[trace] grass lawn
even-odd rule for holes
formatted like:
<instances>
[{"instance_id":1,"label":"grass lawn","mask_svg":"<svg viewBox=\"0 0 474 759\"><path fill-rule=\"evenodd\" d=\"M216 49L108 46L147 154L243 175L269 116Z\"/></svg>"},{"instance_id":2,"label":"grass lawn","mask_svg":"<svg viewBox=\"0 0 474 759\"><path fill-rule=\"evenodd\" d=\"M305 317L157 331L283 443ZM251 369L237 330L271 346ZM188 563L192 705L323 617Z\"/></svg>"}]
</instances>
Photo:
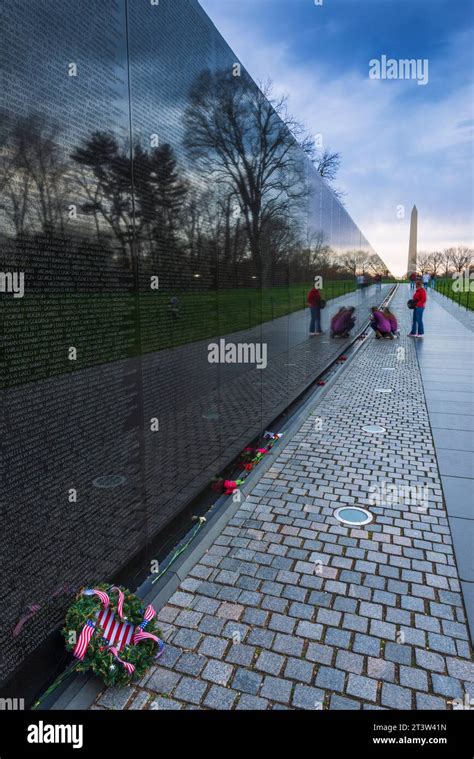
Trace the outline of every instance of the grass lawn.
<instances>
[{"instance_id":1,"label":"grass lawn","mask_svg":"<svg viewBox=\"0 0 474 759\"><path fill-rule=\"evenodd\" d=\"M474 310L474 292L456 292L453 288L454 282L452 278L442 278L436 280L435 288L437 291L448 297L460 305L469 310Z\"/></svg>"},{"instance_id":2,"label":"grass lawn","mask_svg":"<svg viewBox=\"0 0 474 759\"><path fill-rule=\"evenodd\" d=\"M5 332L7 336L4 354L8 386L13 386L78 369L222 335L246 329L305 308L307 293L312 285L304 283L261 290L249 288L194 292L142 293L138 298L132 294L99 294L38 295L4 301ZM327 281L321 292L326 301L355 290L355 281ZM172 294L179 298L179 318L173 321L168 306ZM77 360L70 360L67 353L70 347L77 348ZM137 342L136 337L138 328L141 336L141 346Z\"/></svg>"}]
</instances>

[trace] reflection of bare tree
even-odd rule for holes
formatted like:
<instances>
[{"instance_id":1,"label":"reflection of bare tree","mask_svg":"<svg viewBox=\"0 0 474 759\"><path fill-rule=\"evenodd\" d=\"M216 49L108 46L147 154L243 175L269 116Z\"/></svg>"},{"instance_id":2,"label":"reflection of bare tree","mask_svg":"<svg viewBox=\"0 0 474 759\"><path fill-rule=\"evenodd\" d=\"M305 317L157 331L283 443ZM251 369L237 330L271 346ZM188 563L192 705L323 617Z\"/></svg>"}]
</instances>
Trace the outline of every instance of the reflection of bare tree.
<instances>
[{"instance_id":1,"label":"reflection of bare tree","mask_svg":"<svg viewBox=\"0 0 474 759\"><path fill-rule=\"evenodd\" d=\"M98 238L100 239L101 221L105 222L113 233L120 246L124 259L129 257L130 232L133 220L133 204L129 156L125 150L120 148L115 136L102 132L96 132L72 153L71 157L80 168L78 181L86 199L80 208L83 213L94 217Z\"/></svg>"},{"instance_id":2,"label":"reflection of bare tree","mask_svg":"<svg viewBox=\"0 0 474 759\"><path fill-rule=\"evenodd\" d=\"M377 254L373 254L368 256L367 263L367 267L370 274L375 275L384 275L386 271L385 264L381 260Z\"/></svg>"},{"instance_id":3,"label":"reflection of bare tree","mask_svg":"<svg viewBox=\"0 0 474 759\"><path fill-rule=\"evenodd\" d=\"M305 195L304 169L301 151L297 138L301 133L301 126L287 114L285 99L273 100L270 84L258 89L246 74L236 77L226 70L213 73L207 70L200 75L189 94L190 102L185 114L186 135L185 145L205 176L235 194L243 219L249 247L254 264L263 275L270 262L263 257L264 250L269 248L263 241L265 232L283 220L288 221L295 207Z\"/></svg>"},{"instance_id":4,"label":"reflection of bare tree","mask_svg":"<svg viewBox=\"0 0 474 759\"><path fill-rule=\"evenodd\" d=\"M339 153L331 151L331 150L327 148L319 151L315 149L312 159L318 172L331 186L332 191L338 199L342 204L346 193L334 186L339 171L341 159Z\"/></svg>"},{"instance_id":5,"label":"reflection of bare tree","mask_svg":"<svg viewBox=\"0 0 474 759\"><path fill-rule=\"evenodd\" d=\"M364 273L369 263L370 257L367 251L363 250L355 250L344 253L340 258L340 262L342 267L353 276L356 276L357 274Z\"/></svg>"},{"instance_id":6,"label":"reflection of bare tree","mask_svg":"<svg viewBox=\"0 0 474 759\"><path fill-rule=\"evenodd\" d=\"M139 145L135 145L132 159L126 145L121 147L113 135L103 132L96 132L72 153L72 158L80 168L78 180L85 199L81 207L82 212L94 217L98 238L103 227L110 229L118 242L125 260L130 257L132 239L139 244L147 241L150 248L167 249L171 246L176 248L177 222L187 191L187 186L179 177L173 151L169 145L161 146L148 153Z\"/></svg>"},{"instance_id":7,"label":"reflection of bare tree","mask_svg":"<svg viewBox=\"0 0 474 759\"><path fill-rule=\"evenodd\" d=\"M309 243L310 257L310 265L315 274L328 278L334 276L336 277L341 275L341 268L335 254L330 245L325 242L325 235L321 229L317 232L313 232L310 237Z\"/></svg>"},{"instance_id":8,"label":"reflection of bare tree","mask_svg":"<svg viewBox=\"0 0 474 759\"><path fill-rule=\"evenodd\" d=\"M66 208L64 204L64 198L70 182L67 159L59 144L59 128L48 122L43 115L34 114L25 118L19 117L15 119L2 118L1 143L0 185L3 201L0 207L18 238L28 232L41 230L44 234L51 234L53 230L64 231L66 220Z\"/></svg>"}]
</instances>

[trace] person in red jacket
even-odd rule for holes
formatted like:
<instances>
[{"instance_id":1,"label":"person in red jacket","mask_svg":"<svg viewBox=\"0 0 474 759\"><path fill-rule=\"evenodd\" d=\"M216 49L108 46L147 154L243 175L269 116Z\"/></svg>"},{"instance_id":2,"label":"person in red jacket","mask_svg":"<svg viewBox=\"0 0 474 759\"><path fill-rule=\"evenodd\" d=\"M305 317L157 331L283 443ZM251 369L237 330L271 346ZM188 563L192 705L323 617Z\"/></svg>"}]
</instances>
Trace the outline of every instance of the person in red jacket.
<instances>
[{"instance_id":1,"label":"person in red jacket","mask_svg":"<svg viewBox=\"0 0 474 759\"><path fill-rule=\"evenodd\" d=\"M319 290L314 287L308 292L307 300L311 313L310 330L309 328L310 335L319 335L323 334L321 330L321 296Z\"/></svg>"},{"instance_id":2,"label":"person in red jacket","mask_svg":"<svg viewBox=\"0 0 474 759\"><path fill-rule=\"evenodd\" d=\"M424 310L427 298L426 292L421 282L417 281L416 284L416 289L412 299L415 303L415 307L413 310L413 318L411 331L408 336L421 337L424 335L424 329L423 320Z\"/></svg>"}]
</instances>

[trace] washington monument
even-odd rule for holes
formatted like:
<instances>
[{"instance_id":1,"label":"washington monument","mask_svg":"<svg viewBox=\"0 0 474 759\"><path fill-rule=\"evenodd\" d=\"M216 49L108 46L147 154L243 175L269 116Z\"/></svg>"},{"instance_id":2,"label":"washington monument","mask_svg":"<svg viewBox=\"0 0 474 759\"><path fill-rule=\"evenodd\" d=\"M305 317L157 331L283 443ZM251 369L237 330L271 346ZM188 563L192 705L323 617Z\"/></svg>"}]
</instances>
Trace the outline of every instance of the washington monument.
<instances>
[{"instance_id":1,"label":"washington monument","mask_svg":"<svg viewBox=\"0 0 474 759\"><path fill-rule=\"evenodd\" d=\"M411 213L410 225L409 246L408 256L407 273L416 272L417 270L417 232L418 212L415 204Z\"/></svg>"}]
</instances>

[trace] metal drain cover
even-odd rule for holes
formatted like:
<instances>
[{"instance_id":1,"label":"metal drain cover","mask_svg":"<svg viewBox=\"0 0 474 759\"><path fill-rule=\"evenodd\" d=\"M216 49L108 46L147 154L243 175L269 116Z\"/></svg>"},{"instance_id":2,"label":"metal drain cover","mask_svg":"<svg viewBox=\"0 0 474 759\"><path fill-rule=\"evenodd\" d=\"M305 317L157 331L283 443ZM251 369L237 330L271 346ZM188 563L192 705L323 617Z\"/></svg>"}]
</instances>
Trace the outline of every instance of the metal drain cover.
<instances>
[{"instance_id":1,"label":"metal drain cover","mask_svg":"<svg viewBox=\"0 0 474 759\"><path fill-rule=\"evenodd\" d=\"M105 475L97 477L93 481L93 485L98 488L107 489L112 489L125 483L127 478L123 475Z\"/></svg>"},{"instance_id":2,"label":"metal drain cover","mask_svg":"<svg viewBox=\"0 0 474 759\"><path fill-rule=\"evenodd\" d=\"M354 526L361 526L370 523L373 519L373 515L368 511L359 507L353 507L350 506L346 507L342 507L337 509L334 514L337 520L344 524Z\"/></svg>"},{"instance_id":3,"label":"metal drain cover","mask_svg":"<svg viewBox=\"0 0 474 759\"><path fill-rule=\"evenodd\" d=\"M363 431L374 434L386 432L386 428L383 427L379 425L368 425L362 427Z\"/></svg>"}]
</instances>

